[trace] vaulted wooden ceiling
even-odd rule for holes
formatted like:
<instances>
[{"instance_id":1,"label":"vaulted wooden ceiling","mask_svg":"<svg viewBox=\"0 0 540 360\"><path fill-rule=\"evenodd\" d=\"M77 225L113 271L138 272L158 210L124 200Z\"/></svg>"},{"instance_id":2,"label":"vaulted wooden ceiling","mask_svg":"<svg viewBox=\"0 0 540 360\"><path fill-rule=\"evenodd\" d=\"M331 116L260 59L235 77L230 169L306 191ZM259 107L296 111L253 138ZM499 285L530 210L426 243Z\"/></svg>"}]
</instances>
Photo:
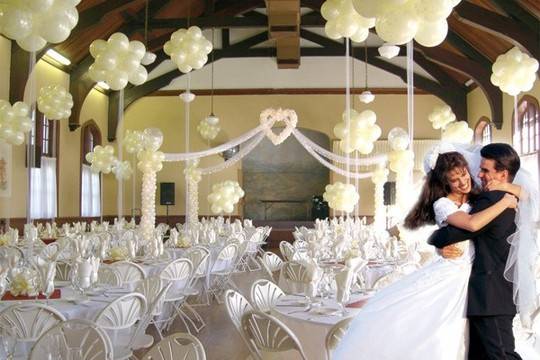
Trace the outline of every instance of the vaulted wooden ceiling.
<instances>
[{"instance_id":1,"label":"vaulted wooden ceiling","mask_svg":"<svg viewBox=\"0 0 540 360\"><path fill-rule=\"evenodd\" d=\"M74 96L75 106L70 123L72 130L79 126L79 111L86 96L94 84L85 74L93 60L87 51L91 42L99 38L105 39L115 32L124 32L131 39L146 41L148 49L157 53L157 61L148 67L149 72L167 58L162 49L171 33L190 24L221 30L221 43L214 51L214 59L241 57L274 57L279 67L297 67L302 56L338 56L344 54L344 43L331 40L314 32L313 28L324 28L325 21L319 13L323 0L96 0L82 0L77 7L80 15L79 23L65 42L52 47L72 61L70 90ZM449 32L445 41L436 48L425 48L415 43L414 61L437 81L415 74L415 87L437 96L449 104L460 119L466 119L466 92L472 88L470 80L485 93L491 108L493 121L497 127L502 127L502 93L490 83L491 65L499 55L516 45L540 60L540 0L462 0L449 17ZM125 90L125 107L132 102L165 86L173 79L182 75L177 69L156 77L139 87L130 87ZM380 58L375 47L368 49L368 63L406 79L406 69ZM238 28L261 30L257 34L235 43L231 43L230 30ZM12 62L24 61L24 52L14 45L12 52ZM115 118L117 92L110 92L110 117ZM12 100L19 97L24 89L12 81L11 94ZM320 47L300 47L300 38L313 42ZM274 48L253 47L273 38ZM114 139L116 125L112 122L109 129L109 138ZM363 53L358 50L354 56L363 61ZM145 40L145 26L146 14L148 12L147 35Z\"/></svg>"}]
</instances>

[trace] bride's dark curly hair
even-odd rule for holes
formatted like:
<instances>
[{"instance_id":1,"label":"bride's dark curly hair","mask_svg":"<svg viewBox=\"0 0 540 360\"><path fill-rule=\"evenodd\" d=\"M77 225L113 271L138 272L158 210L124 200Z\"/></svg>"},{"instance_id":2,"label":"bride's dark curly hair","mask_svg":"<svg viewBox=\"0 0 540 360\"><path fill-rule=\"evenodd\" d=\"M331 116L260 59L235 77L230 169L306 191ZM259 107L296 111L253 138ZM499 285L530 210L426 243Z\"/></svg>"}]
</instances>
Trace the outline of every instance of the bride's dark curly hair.
<instances>
[{"instance_id":1,"label":"bride's dark curly hair","mask_svg":"<svg viewBox=\"0 0 540 360\"><path fill-rule=\"evenodd\" d=\"M448 174L455 169L466 169L470 173L467 162L463 155L458 152L448 152L439 155L436 162L434 169L426 175L426 180L423 186L420 197L418 201L406 217L404 222L404 226L409 229L415 229L427 224L435 224L435 215L433 207L434 202L442 197L446 197L451 191L450 185L448 179ZM469 199L470 199L476 189L476 185L471 174L471 186L472 190Z\"/></svg>"}]
</instances>

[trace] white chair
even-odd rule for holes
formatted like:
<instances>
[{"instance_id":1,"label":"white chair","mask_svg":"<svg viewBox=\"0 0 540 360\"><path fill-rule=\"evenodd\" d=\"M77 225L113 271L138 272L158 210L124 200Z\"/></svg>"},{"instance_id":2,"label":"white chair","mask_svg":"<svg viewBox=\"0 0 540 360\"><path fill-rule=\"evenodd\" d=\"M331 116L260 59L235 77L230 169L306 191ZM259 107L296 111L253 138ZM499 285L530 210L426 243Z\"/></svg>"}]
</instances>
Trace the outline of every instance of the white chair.
<instances>
[{"instance_id":1,"label":"white chair","mask_svg":"<svg viewBox=\"0 0 540 360\"><path fill-rule=\"evenodd\" d=\"M149 325L154 325L160 339L163 339L160 328L157 323L163 312L163 306L166 295L173 283L168 283L164 285L160 279L156 277L152 277L146 279L140 283L136 290L136 292L142 293L147 299L147 303L148 305L146 313L141 321L140 319L135 338L140 337L144 335ZM159 288L154 285L159 283Z\"/></svg>"},{"instance_id":2,"label":"white chair","mask_svg":"<svg viewBox=\"0 0 540 360\"><path fill-rule=\"evenodd\" d=\"M126 261L120 261L108 265L115 270L118 274L120 276L121 284L128 286L132 291L135 287L137 282L143 280L146 276L144 269L139 265L132 262Z\"/></svg>"},{"instance_id":3,"label":"white chair","mask_svg":"<svg viewBox=\"0 0 540 360\"><path fill-rule=\"evenodd\" d=\"M189 321L187 316L181 309L182 306L189 294L185 291L190 283L193 270L193 265L189 259L182 258L173 261L166 266L160 273L159 277L164 281L172 284L165 297L164 304L163 319L158 320L162 327L161 327L160 331L166 326L168 330L177 316L182 320L188 332L190 332L190 327L186 321Z\"/></svg>"},{"instance_id":4,"label":"white chair","mask_svg":"<svg viewBox=\"0 0 540 360\"><path fill-rule=\"evenodd\" d=\"M337 348L338 344L342 339L348 329L351 322L353 318L347 318L340 321L332 327L326 337L325 344L326 342L326 349L327 359L330 360L332 359L332 351Z\"/></svg>"},{"instance_id":5,"label":"white chair","mask_svg":"<svg viewBox=\"0 0 540 360\"><path fill-rule=\"evenodd\" d=\"M133 354L134 349L148 348L153 344L153 337L144 334L140 335L139 331L133 330L134 325L143 318L146 312L147 304L145 297L139 293L131 293L116 299L99 312L95 319L96 324L106 330L110 337L114 347L114 360L129 359Z\"/></svg>"},{"instance_id":6,"label":"white chair","mask_svg":"<svg viewBox=\"0 0 540 360\"><path fill-rule=\"evenodd\" d=\"M193 267L193 272L191 282L189 286L190 288L199 289L198 296L200 300L196 303L190 302L190 304L194 306L199 305L210 305L206 280L210 269L210 251L206 248L202 246L195 246L186 253L186 257L191 260Z\"/></svg>"},{"instance_id":7,"label":"white chair","mask_svg":"<svg viewBox=\"0 0 540 360\"><path fill-rule=\"evenodd\" d=\"M56 264L56 269L55 280L60 281L70 281L71 279L71 266L68 262L58 261Z\"/></svg>"},{"instance_id":8,"label":"white chair","mask_svg":"<svg viewBox=\"0 0 540 360\"><path fill-rule=\"evenodd\" d=\"M98 270L98 283L104 285L108 285L116 287L120 287L122 285L122 281L120 276L118 272L114 268L102 263Z\"/></svg>"},{"instance_id":9,"label":"white chair","mask_svg":"<svg viewBox=\"0 0 540 360\"><path fill-rule=\"evenodd\" d=\"M263 268L267 273L272 281L276 282L275 274L274 273L278 272L281 268L283 264L283 260L277 255L271 252L264 252L262 256L258 258ZM278 275L279 277L279 272Z\"/></svg>"},{"instance_id":10,"label":"white chair","mask_svg":"<svg viewBox=\"0 0 540 360\"><path fill-rule=\"evenodd\" d=\"M73 353L78 359L83 360L113 360L113 347L110 338L104 330L91 321L79 319L71 319L63 322L50 329L41 336L32 349L29 360L42 360L50 350L52 346L56 347L57 355L62 355L62 351ZM64 354L68 358L69 354ZM78 354L74 353L76 350Z\"/></svg>"},{"instance_id":11,"label":"white chair","mask_svg":"<svg viewBox=\"0 0 540 360\"><path fill-rule=\"evenodd\" d=\"M286 294L276 285L272 282L265 279L260 279L252 284L251 289L251 300L257 310L268 313L272 309L279 298Z\"/></svg>"},{"instance_id":12,"label":"white chair","mask_svg":"<svg viewBox=\"0 0 540 360\"><path fill-rule=\"evenodd\" d=\"M175 333L163 339L150 350L143 358L143 360L173 360L177 359L186 360L206 360L206 356L204 348L201 342L191 334L181 333Z\"/></svg>"},{"instance_id":13,"label":"white chair","mask_svg":"<svg viewBox=\"0 0 540 360\"><path fill-rule=\"evenodd\" d=\"M310 281L309 274L306 267L300 263L290 262L285 262L281 269L280 280L283 279L284 283L281 283L278 285L288 293L304 294Z\"/></svg>"},{"instance_id":14,"label":"white chair","mask_svg":"<svg viewBox=\"0 0 540 360\"><path fill-rule=\"evenodd\" d=\"M244 241L240 242L239 242L237 238L231 238L233 239L228 239L232 242L237 244L237 255L235 268L235 272L245 272L248 267L248 263L247 252L249 244L249 242L244 239Z\"/></svg>"},{"instance_id":15,"label":"white chair","mask_svg":"<svg viewBox=\"0 0 540 360\"><path fill-rule=\"evenodd\" d=\"M279 247L281 254L285 260L286 261L293 261L295 257L295 249L293 245L286 241L281 241L279 245Z\"/></svg>"},{"instance_id":16,"label":"white chair","mask_svg":"<svg viewBox=\"0 0 540 360\"><path fill-rule=\"evenodd\" d=\"M261 269L261 267L258 261L256 261L256 257L260 250L262 245L265 244L263 240L266 233L266 228L261 228L256 229L255 231L248 240L248 244L246 254L246 264L249 271L257 271ZM252 263L254 267L251 266Z\"/></svg>"},{"instance_id":17,"label":"white chair","mask_svg":"<svg viewBox=\"0 0 540 360\"><path fill-rule=\"evenodd\" d=\"M208 277L208 293L215 298L218 303L222 303L220 296L228 287L236 288L236 286L232 280L231 277L236 265L237 252L238 248L236 244L229 244L220 251L212 268Z\"/></svg>"},{"instance_id":18,"label":"white chair","mask_svg":"<svg viewBox=\"0 0 540 360\"><path fill-rule=\"evenodd\" d=\"M251 353L256 356L257 350L248 340L242 330L241 322L244 315L248 312L253 310L253 308L247 299L241 294L234 290L230 289L225 292L224 298L224 302L230 319Z\"/></svg>"},{"instance_id":19,"label":"white chair","mask_svg":"<svg viewBox=\"0 0 540 360\"><path fill-rule=\"evenodd\" d=\"M282 353L284 359L298 359L307 360L303 349L294 333L284 324L276 318L268 314L257 311L249 311L243 315L241 323L244 334L248 340L257 350L258 358L262 360L267 353Z\"/></svg>"}]
</instances>

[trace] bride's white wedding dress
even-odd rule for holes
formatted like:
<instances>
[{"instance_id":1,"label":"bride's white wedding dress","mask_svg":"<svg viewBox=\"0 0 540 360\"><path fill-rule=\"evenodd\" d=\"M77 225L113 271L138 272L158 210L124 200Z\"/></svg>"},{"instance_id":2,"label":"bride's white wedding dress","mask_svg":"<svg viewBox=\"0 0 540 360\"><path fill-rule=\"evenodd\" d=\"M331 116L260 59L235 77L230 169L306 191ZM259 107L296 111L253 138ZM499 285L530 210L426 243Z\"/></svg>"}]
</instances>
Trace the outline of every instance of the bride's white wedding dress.
<instances>
[{"instance_id":1,"label":"bride's white wedding dress","mask_svg":"<svg viewBox=\"0 0 540 360\"><path fill-rule=\"evenodd\" d=\"M458 244L465 251L459 259L448 260L439 256L431 263L381 290L368 302L351 323L349 329L333 354L333 360L458 360L466 359L468 336L468 328L466 314L468 281L474 256L474 246L470 240ZM446 218L457 211L469 212L471 208L467 202L460 207L447 198L441 198L433 204L438 226L446 226Z\"/></svg>"}]
</instances>

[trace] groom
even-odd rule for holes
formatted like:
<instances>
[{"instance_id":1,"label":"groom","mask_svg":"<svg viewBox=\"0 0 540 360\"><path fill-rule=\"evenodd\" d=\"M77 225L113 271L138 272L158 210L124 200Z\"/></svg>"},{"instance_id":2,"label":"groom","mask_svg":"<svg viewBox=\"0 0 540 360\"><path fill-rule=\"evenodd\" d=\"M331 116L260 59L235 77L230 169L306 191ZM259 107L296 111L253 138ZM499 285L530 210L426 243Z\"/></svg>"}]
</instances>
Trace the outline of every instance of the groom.
<instances>
[{"instance_id":1,"label":"groom","mask_svg":"<svg viewBox=\"0 0 540 360\"><path fill-rule=\"evenodd\" d=\"M469 239L474 241L475 256L469 281L467 313L470 328L469 360L494 359L522 359L514 350L514 338L512 330L512 322L517 310L513 300L513 284L504 278L504 271L510 248L507 238L516 231L515 220L515 209L507 209L479 231L473 233L450 226L439 229L429 238L429 243L441 249L442 255L447 258L453 258L460 255L460 249L449 245ZM481 151L482 158L479 175L485 192L480 193L472 204L472 213L482 211L499 201L504 195L504 191L487 191L487 185L492 181L511 183L520 167L520 159L515 150L508 144L496 143L484 146Z\"/></svg>"}]
</instances>

